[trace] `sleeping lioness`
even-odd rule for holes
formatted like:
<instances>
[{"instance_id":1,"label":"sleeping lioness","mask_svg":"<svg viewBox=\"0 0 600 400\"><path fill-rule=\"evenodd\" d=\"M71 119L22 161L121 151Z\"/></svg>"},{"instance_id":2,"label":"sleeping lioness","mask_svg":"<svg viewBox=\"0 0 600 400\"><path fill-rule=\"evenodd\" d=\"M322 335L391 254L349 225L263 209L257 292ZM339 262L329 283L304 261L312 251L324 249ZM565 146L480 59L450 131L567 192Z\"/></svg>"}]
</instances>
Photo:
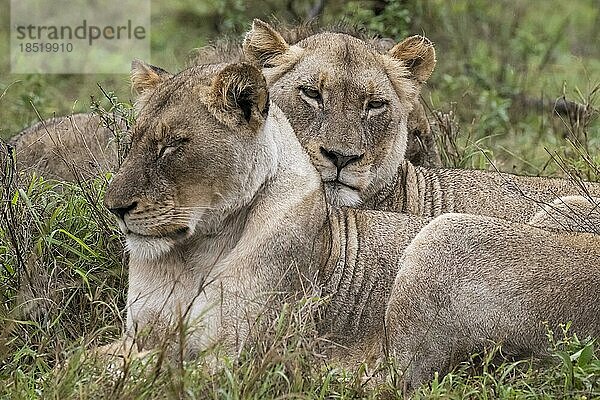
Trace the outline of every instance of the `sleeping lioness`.
<instances>
[{"instance_id":1,"label":"sleeping lioness","mask_svg":"<svg viewBox=\"0 0 600 400\"><path fill-rule=\"evenodd\" d=\"M268 100L267 86L259 70L248 64L197 66L173 76L158 68L134 61L132 72L133 87L142 94L139 100L140 112L133 130L131 151L107 189L105 204L114 213L125 236L130 258L125 339L146 337L136 342L139 351L160 345L171 325L183 320L190 329L183 346L185 356L190 356L216 342L224 343L230 351L242 345L258 315L263 314L266 306L279 311L283 298L302 294L301 288L318 287L322 297L331 296L320 324L321 331L340 345L339 352L364 355L365 347L376 349L381 335L386 302L402 250L427 220L406 215L341 209L328 214L320 179L281 110Z\"/></svg>"},{"instance_id":2,"label":"sleeping lioness","mask_svg":"<svg viewBox=\"0 0 600 400\"><path fill-rule=\"evenodd\" d=\"M109 128L99 116L91 113L80 113L71 115L53 118L39 122L24 130L10 139L9 144L16 149L17 166L20 170L27 171L33 170L48 178L72 181L95 177L100 173L114 171L118 168L120 155L118 145L118 141L113 132L117 133L126 130L126 121L118 120Z\"/></svg>"}]
</instances>

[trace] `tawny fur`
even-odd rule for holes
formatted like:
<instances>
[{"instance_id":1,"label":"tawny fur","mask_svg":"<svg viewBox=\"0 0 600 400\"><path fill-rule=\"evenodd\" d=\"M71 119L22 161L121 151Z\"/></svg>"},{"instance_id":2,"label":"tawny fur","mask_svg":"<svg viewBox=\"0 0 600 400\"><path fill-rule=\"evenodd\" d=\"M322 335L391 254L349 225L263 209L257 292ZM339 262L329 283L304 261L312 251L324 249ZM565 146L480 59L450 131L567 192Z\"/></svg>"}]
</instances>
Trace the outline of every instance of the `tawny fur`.
<instances>
[{"instance_id":1,"label":"tawny fur","mask_svg":"<svg viewBox=\"0 0 600 400\"><path fill-rule=\"evenodd\" d=\"M482 216L448 215L432 221L411 215L348 209L328 209L320 178L280 109L272 102L265 121L265 105L261 100L267 86L252 65L238 65L194 67L172 77L164 77L146 97L135 127L131 152L106 192L105 204L117 215L130 253L127 322L122 343L135 343L139 351L177 343L169 333L182 321L187 334L180 343L184 357L191 357L217 342L233 355L248 340L260 318L276 315L285 301L307 295L308 287L327 299L319 321L319 330L337 345L330 354L347 364L379 358L387 335L390 352L409 368L405 379L413 386L430 377L434 370L444 372L457 360L491 342L503 342L508 355L542 354L546 342L541 322L548 319L552 327L571 319L575 331L583 335L597 334L598 278L594 269L600 260L599 235L555 232ZM127 349L120 344L107 349L112 352ZM228 88L224 96L211 96ZM135 70L134 81L143 78Z\"/></svg>"},{"instance_id":2,"label":"tawny fur","mask_svg":"<svg viewBox=\"0 0 600 400\"><path fill-rule=\"evenodd\" d=\"M67 137L62 144L49 140L49 137L39 140L44 130L38 123L16 135L22 139L15 140L14 144L18 151L18 158L21 168L34 170L50 177L65 180L74 180L71 168L89 170L85 177L94 176L93 172L104 171L116 172L118 164L118 150L109 131L99 127L99 117L90 113L61 117L45 121L50 128L60 122L62 134ZM417 99L407 121L409 129L406 158L416 165L439 166L441 162L435 141L424 109ZM193 62L198 65L215 63L244 61L241 43L224 41L197 50L197 55ZM316 33L324 31L311 26L300 26L284 28L282 35L292 44ZM140 85L151 85L156 78L165 71L161 69L156 69L147 76L147 82L140 82ZM366 39L365 39L382 50L390 47L389 40ZM69 155L68 164L60 157L55 157L58 151ZM88 168L90 164L95 165L99 163L103 166L100 170ZM37 143L26 149L24 143ZM141 93L142 86L133 89ZM72 139L76 131L77 139ZM69 123L74 120L75 124Z\"/></svg>"},{"instance_id":3,"label":"tawny fur","mask_svg":"<svg viewBox=\"0 0 600 400\"><path fill-rule=\"evenodd\" d=\"M270 55L280 52L313 36L320 38L323 42L316 52L321 54L324 60L331 56L337 57L327 39L327 34L340 34L365 42L373 52L384 53L397 46L394 51L399 59L405 59L409 65L420 61L422 57L428 57L427 63L435 64L435 53L431 44L425 37L417 36L418 40L402 41L401 45L388 38L378 38L369 36L353 27L343 24L321 27L315 24L309 23L291 26L277 24L275 29L264 23L267 34L253 28L255 44L267 49L264 53L257 49L252 49L253 44L246 39L246 55L263 66ZM416 98L408 116L408 131L405 158L415 165L435 167L441 165L439 151L424 108L420 101ZM228 40L222 40L197 50L197 54L192 63L197 64L244 61L245 55L240 42ZM282 105L288 102L293 102L294 98L287 98L279 94L281 88L273 87L270 93L278 99L278 104ZM318 61L312 65L313 71L309 71L301 80L309 80L323 68ZM360 83L360 71L348 81L349 85ZM364 104L350 103L345 106L356 111L363 108ZM428 78L429 71L419 76L419 85L423 84ZM387 133L394 135L398 126L391 126L386 129ZM294 114L294 107L286 107L288 119ZM293 117L290 123L296 132L300 129ZM349 125L358 125L362 121L356 119L349 121ZM334 131L329 134L334 137L341 133ZM363 54L359 53L354 59L360 59Z\"/></svg>"},{"instance_id":4,"label":"tawny fur","mask_svg":"<svg viewBox=\"0 0 600 400\"><path fill-rule=\"evenodd\" d=\"M545 206L544 209L536 213L529 222L532 226L540 227L546 229L593 233L600 234L600 198L585 196L567 196L556 199L554 202Z\"/></svg>"},{"instance_id":5,"label":"tawny fur","mask_svg":"<svg viewBox=\"0 0 600 400\"><path fill-rule=\"evenodd\" d=\"M399 164L407 155L407 146L420 142L427 147L426 139L408 139L408 118L413 109L419 113L423 112L422 107L415 107L423 83L432 73L436 61L433 45L423 37L413 36L384 51L382 45L342 33L322 32L305 38L293 44L288 43L279 32L264 22L255 20L244 41L244 51L247 58L261 65L268 82L272 99L285 113L302 145L307 151L326 185L328 201L337 206L358 205L364 192L389 180ZM328 154L334 153L357 160L340 169ZM411 149L408 155L417 158ZM314 94L306 94L307 90Z\"/></svg>"},{"instance_id":6,"label":"tawny fur","mask_svg":"<svg viewBox=\"0 0 600 400\"><path fill-rule=\"evenodd\" d=\"M416 167L407 162L403 162L398 169L392 183L368 196L369 200L364 203L362 207L387 211L404 212L427 217L437 216L449 212L483 215L506 219L511 221L524 223L529 221L537 213L545 209L559 197L583 195L588 196L600 196L600 184L592 182L578 182L565 179L541 177L530 177L497 172L470 170Z\"/></svg>"},{"instance_id":7,"label":"tawny fur","mask_svg":"<svg viewBox=\"0 0 600 400\"><path fill-rule=\"evenodd\" d=\"M432 44L425 38L416 36L406 39L385 52L370 43L345 34L321 33L306 38L292 45L282 42L282 35L266 23L256 20L244 43L246 56L263 64L272 97L288 117L302 145L307 151L325 183L330 204L409 213L430 217L446 212L462 212L499 217L524 223L545 205L559 196L583 194L600 195L600 184L594 183L580 185L563 180L521 176L471 170L439 169L415 166L405 160L407 115L423 81L429 77L435 65L435 54ZM341 168L335 166L327 154L333 151L348 156L354 156L355 161ZM387 101L386 107L370 113L364 107L373 94ZM304 85L319 90L322 97L317 100L309 98L300 90Z\"/></svg>"},{"instance_id":8,"label":"tawny fur","mask_svg":"<svg viewBox=\"0 0 600 400\"><path fill-rule=\"evenodd\" d=\"M448 214L438 217L420 231L407 248L392 290L386 313L389 350L398 362L409 388L413 388L431 379L436 371L443 374L472 353L481 352L497 344L502 344L502 354L509 357L544 356L548 347L547 328L561 334L560 325L572 321L570 334L577 334L579 338L598 337L600 331L600 236L587 233L555 232L493 218L461 214Z\"/></svg>"},{"instance_id":9,"label":"tawny fur","mask_svg":"<svg viewBox=\"0 0 600 400\"><path fill-rule=\"evenodd\" d=\"M74 114L67 116L54 118L37 123L18 134L10 140L9 144L16 149L17 167L22 170L33 170L49 178L64 180L75 180L76 175L81 178L87 178L94 177L103 172L114 171L118 165L118 148L112 131L106 127L98 116L91 114ZM125 129L125 123L121 123L115 129Z\"/></svg>"}]
</instances>

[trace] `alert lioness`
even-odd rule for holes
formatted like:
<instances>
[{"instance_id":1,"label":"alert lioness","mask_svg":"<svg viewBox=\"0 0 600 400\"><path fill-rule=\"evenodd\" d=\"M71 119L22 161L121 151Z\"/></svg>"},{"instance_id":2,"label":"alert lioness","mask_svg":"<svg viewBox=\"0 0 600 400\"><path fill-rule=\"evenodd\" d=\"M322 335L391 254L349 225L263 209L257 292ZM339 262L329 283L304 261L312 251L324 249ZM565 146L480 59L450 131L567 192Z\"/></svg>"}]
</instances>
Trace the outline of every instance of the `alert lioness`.
<instances>
[{"instance_id":1,"label":"alert lioness","mask_svg":"<svg viewBox=\"0 0 600 400\"><path fill-rule=\"evenodd\" d=\"M278 309L283 296L302 294L302 287L319 287L322 296L331 296L321 323L321 330L354 353L363 355L365 347L376 349L382 332L386 300L403 249L426 221L414 216L369 211L337 210L329 216L320 178L296 138L285 116L274 103L269 103L266 83L259 70L248 64L196 66L173 76L160 69L134 61L132 73L133 87L140 92L140 112L134 127L130 153L106 190L105 205L117 216L130 256L126 338L134 338L139 331L155 330L137 345L139 349L152 348L164 339L164 329L183 320L189 325L184 354L189 357L217 340L231 349L242 344L257 317L268 308Z\"/></svg>"},{"instance_id":2,"label":"alert lioness","mask_svg":"<svg viewBox=\"0 0 600 400\"><path fill-rule=\"evenodd\" d=\"M327 71L330 77L323 76L322 84L333 90L342 89L350 93L357 89L353 86L380 80L385 87L386 72L369 64L369 56L375 53L386 53L397 44L393 39L371 37L348 26L343 25L321 28L314 24L303 24L294 26L277 26L277 31L286 43L294 45L306 40L315 42L319 45L314 51L312 64L305 63L303 70L308 76L299 78L303 81L312 81L315 75L326 69L320 64L334 60L334 68ZM404 157L414 165L433 167L441 165L440 155L425 110L418 97L415 95L408 110L399 110L408 113L407 122L407 141ZM421 87L429 77L436 63L434 50L427 38L419 36L413 36L402 41L402 45L395 49L394 57L405 65L411 73L410 78L420 92ZM328 110L329 120L338 120L338 124L333 126L325 120L322 129L333 128L331 132L314 131L316 133L338 138L349 127L357 127L365 124L364 115L365 103L348 97L345 106L333 106ZM194 63L200 64L244 61L246 52L249 59L263 63L249 47L251 43L245 39L245 52L238 43L229 41L219 42L199 49ZM297 118L293 118L292 127L295 131L305 130L307 113L303 107L297 108L293 96L288 98L289 88L278 86L270 88L271 94L278 104L285 106L285 112L289 118L298 113ZM360 46L349 46L349 58L344 59L337 46L329 46L331 37L338 38L352 37L355 42L364 44L364 48ZM371 129L381 129L375 134L393 136L404 129L399 118L386 126L376 126ZM339 75L338 69L344 69L344 64L353 68L354 75L350 81ZM421 58L426 58L426 65L421 65ZM262 22L257 20L253 23L260 26ZM311 129L315 128L318 124L312 124ZM331 87L341 83L341 87ZM336 102L334 97L330 103Z\"/></svg>"},{"instance_id":3,"label":"alert lioness","mask_svg":"<svg viewBox=\"0 0 600 400\"><path fill-rule=\"evenodd\" d=\"M326 33L316 34L290 46L275 29L263 22L256 20L246 37L244 47L247 57L260 63L271 89L272 97L288 117L303 147L307 150L325 185L328 200L331 204L409 213L425 216L435 216L445 212L461 212L499 217L518 222L526 222L546 203L553 201L556 197L588 192L593 195L600 195L600 184L584 184L580 187L567 180L530 177L471 170L440 169L416 167L405 160L407 117L422 82L430 76L435 64L435 52L430 41L422 37L409 38L384 53L365 42L348 35Z\"/></svg>"}]
</instances>

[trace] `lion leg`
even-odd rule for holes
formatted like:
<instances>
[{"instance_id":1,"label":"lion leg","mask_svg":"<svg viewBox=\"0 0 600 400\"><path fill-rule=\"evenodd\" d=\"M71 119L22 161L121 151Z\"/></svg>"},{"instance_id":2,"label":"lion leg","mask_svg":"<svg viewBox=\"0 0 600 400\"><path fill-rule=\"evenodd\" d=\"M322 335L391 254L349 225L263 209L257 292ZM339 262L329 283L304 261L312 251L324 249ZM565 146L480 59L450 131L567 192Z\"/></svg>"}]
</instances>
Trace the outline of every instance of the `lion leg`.
<instances>
[{"instance_id":1,"label":"lion leg","mask_svg":"<svg viewBox=\"0 0 600 400\"><path fill-rule=\"evenodd\" d=\"M400 327L407 333L400 336L396 330L392 352L393 358L402 374L403 391L408 394L434 378L436 372L443 376L450 370L451 363L453 359L451 350L451 346L447 346L443 341L443 337L431 337L431 332L416 332L408 326Z\"/></svg>"},{"instance_id":2,"label":"lion leg","mask_svg":"<svg viewBox=\"0 0 600 400\"><path fill-rule=\"evenodd\" d=\"M435 373L445 374L449 369L452 359L452 346L453 333L445 331L452 325L444 322L446 316L439 313L439 308L432 302L426 283L427 278L418 272L403 266L397 275L386 310L387 344L389 352L402 374L402 379L404 383L404 390L408 393L432 379Z\"/></svg>"}]
</instances>

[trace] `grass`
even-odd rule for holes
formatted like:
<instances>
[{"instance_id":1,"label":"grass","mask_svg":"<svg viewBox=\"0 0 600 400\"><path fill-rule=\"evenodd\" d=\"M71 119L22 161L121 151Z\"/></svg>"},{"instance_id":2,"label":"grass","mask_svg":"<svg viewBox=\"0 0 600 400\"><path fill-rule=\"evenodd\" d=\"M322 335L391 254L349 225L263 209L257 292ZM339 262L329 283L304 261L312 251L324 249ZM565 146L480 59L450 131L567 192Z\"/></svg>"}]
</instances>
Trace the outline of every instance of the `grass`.
<instances>
[{"instance_id":1,"label":"grass","mask_svg":"<svg viewBox=\"0 0 600 400\"><path fill-rule=\"evenodd\" d=\"M404 396L396 380L400 372L392 365L384 365L374 379L365 379L364 368L349 371L328 363L323 354L324 342L317 334L312 316L321 303L320 299L308 299L284 308L278 318L264 326L235 361L221 355L213 348L192 362L167 361L159 354L151 358L128 360L121 370L105 360L96 358L90 347L108 342L119 335L124 298L125 274L121 267L121 248L118 235L111 224L106 224L107 211L97 206L107 182L102 178L84 187L78 184L48 182L36 177L29 182L16 182L8 167L3 176L6 197L3 206L3 221L10 224L9 229L0 231L0 240L6 251L1 262L5 268L27 265L22 269L4 269L2 321L0 344L0 399L96 399L100 398L131 399L237 399L300 398L313 399L400 398ZM414 393L414 399L461 399L566 398L587 399L600 397L600 356L594 341L582 341L569 334L568 327L556 335L549 335L549 348L554 357L545 363L535 360L507 361L499 365L491 364L499 349L472 358L442 379L437 378ZM18 308L19 301L25 298L31 299L28 309ZM17 292L18 287L37 290L36 294ZM218 359L219 368L214 369L211 359Z\"/></svg>"},{"instance_id":2,"label":"grass","mask_svg":"<svg viewBox=\"0 0 600 400\"><path fill-rule=\"evenodd\" d=\"M215 349L193 362L168 362L160 357L132 361L120 372L88 350L120 336L127 274L120 236L101 200L109 176L99 176L94 182L62 183L17 176L4 146L0 151L2 191L0 232L0 399L56 398L185 399L203 398L308 398L312 399L403 398L397 379L400 373L393 364L384 366L374 379L365 379L365 369L346 370L326 362L323 353L324 340L318 337L309 316L320 301L290 305L280 317L265 328L236 360L226 359ZM490 168L491 161L502 170L529 174L572 175L597 181L600 174L600 127L597 120L599 102L600 50L597 45L600 14L595 1L502 2L456 0L392 1L382 9L367 1L327 1L321 18L328 23L344 17L397 40L411 33L424 33L435 41L439 64L423 96L436 127L447 166ZM600 353L595 342L570 336L568 330L549 337L550 361L522 360L491 364L497 349L468 360L447 376L418 389L413 398L473 399L556 398L600 398ZM286 2L205 1L179 0L170 2L153 2L152 62L175 72L185 66L190 50L226 33L240 36L252 18L271 15L287 21L309 9L312 2L297 1L290 10ZM37 120L36 109L43 117L94 108L91 95L106 109L115 106L100 91L97 84L129 103L131 98L127 76L10 75L6 56L0 62L0 137L7 138ZM0 13L0 54L8 53L8 13ZM562 97L574 103L571 114L553 112L556 99ZM219 370L210 366L214 356L219 358ZM0 9L8 9L8 0L0 0Z\"/></svg>"}]
</instances>

